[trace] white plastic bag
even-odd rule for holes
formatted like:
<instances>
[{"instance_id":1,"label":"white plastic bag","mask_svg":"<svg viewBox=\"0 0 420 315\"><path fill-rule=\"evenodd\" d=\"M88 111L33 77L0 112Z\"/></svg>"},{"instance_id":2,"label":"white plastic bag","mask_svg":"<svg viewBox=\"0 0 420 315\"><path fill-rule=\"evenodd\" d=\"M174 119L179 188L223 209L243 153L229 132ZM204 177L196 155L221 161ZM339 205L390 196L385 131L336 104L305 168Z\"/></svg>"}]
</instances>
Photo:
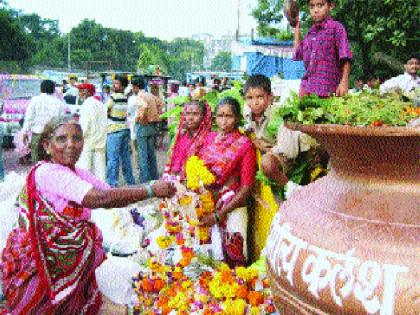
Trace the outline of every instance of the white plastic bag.
<instances>
[{"instance_id":1,"label":"white plastic bag","mask_svg":"<svg viewBox=\"0 0 420 315\"><path fill-rule=\"evenodd\" d=\"M16 206L16 200L18 196L22 190L25 184L26 179L26 175L23 174L21 175L14 172L11 172L7 174L3 183L0 183L0 227L1 225L0 234L0 253L6 245L7 238L9 234L12 230L17 224L19 214L18 210Z\"/></svg>"},{"instance_id":2,"label":"white plastic bag","mask_svg":"<svg viewBox=\"0 0 420 315\"><path fill-rule=\"evenodd\" d=\"M111 256L102 263L95 271L96 279L100 292L113 302L119 304L129 305L135 292L132 285L133 279L141 270L141 266L136 263L132 260L127 258Z\"/></svg>"}]
</instances>

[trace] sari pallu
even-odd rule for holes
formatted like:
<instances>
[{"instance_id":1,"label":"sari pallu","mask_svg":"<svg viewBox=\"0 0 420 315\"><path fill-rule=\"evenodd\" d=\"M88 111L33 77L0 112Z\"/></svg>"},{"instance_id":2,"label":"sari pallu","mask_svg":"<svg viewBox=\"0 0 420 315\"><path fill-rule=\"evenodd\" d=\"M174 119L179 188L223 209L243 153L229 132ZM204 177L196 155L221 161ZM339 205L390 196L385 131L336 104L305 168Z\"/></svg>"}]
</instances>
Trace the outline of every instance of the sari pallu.
<instances>
[{"instance_id":1,"label":"sari pallu","mask_svg":"<svg viewBox=\"0 0 420 315\"><path fill-rule=\"evenodd\" d=\"M206 136L211 129L212 125L212 114L210 106L206 103L205 104L206 112L199 127L190 139L184 127L186 116L186 108L185 106L181 116L170 159L170 161L165 168L165 174L180 174L182 179L185 179L185 164L189 157L198 153L203 145Z\"/></svg>"},{"instance_id":2,"label":"sari pallu","mask_svg":"<svg viewBox=\"0 0 420 315\"><path fill-rule=\"evenodd\" d=\"M241 166L242 160L246 154L253 154L253 165L249 165L249 169L254 171L253 178L255 175L255 152L251 140L237 131L222 137L214 133L210 134L204 149L200 151L200 157L205 163L208 168L216 177L216 184L211 189L218 192L214 194L216 205L216 211L219 211L231 201L234 196L240 189L240 177L243 175L239 173ZM247 228L248 216L246 207L242 207L234 210L225 217L214 230L220 229L220 236L221 240L218 241L217 232L212 231L212 241L214 246L221 242L221 250L223 253L223 260L232 267L246 264L247 260Z\"/></svg>"},{"instance_id":3,"label":"sari pallu","mask_svg":"<svg viewBox=\"0 0 420 315\"><path fill-rule=\"evenodd\" d=\"M98 314L101 303L101 296L97 288L95 277L95 270L106 257L102 249L102 241L100 232L93 223L78 218L84 209L79 205L69 203L62 214L56 212L35 188L35 171L40 164L31 170L27 180L27 185L18 198L20 211L19 226L10 233L7 243L2 255L2 265L3 287L6 299L6 309L13 314Z\"/></svg>"}]
</instances>

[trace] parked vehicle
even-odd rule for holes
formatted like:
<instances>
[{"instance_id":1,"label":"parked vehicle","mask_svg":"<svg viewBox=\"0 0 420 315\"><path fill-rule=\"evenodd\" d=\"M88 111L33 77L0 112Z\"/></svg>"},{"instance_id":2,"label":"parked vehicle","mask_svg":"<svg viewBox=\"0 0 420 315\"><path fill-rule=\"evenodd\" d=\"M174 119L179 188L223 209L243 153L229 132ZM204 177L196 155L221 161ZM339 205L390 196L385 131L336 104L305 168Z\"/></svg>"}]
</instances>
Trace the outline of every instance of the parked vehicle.
<instances>
[{"instance_id":1,"label":"parked vehicle","mask_svg":"<svg viewBox=\"0 0 420 315\"><path fill-rule=\"evenodd\" d=\"M12 145L13 137L18 130L20 130L21 126L27 107L31 98L40 93L40 86L42 79L41 77L32 75L22 75L0 74L0 124L3 124L4 134L4 141L3 145L7 147Z\"/></svg>"}]
</instances>

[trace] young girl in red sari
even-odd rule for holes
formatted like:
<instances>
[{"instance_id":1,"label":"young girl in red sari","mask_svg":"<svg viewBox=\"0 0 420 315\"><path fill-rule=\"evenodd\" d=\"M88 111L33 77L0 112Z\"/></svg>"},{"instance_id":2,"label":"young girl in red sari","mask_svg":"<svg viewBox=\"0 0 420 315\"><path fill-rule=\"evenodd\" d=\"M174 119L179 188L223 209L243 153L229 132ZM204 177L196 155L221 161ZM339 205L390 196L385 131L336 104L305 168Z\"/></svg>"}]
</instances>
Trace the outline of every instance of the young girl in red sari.
<instances>
[{"instance_id":1,"label":"young girl in red sari","mask_svg":"<svg viewBox=\"0 0 420 315\"><path fill-rule=\"evenodd\" d=\"M198 153L206 136L211 129L212 125L212 115L210 106L206 103L202 101L192 101L184 105L184 109L182 113L170 160L165 169L165 175L170 175L181 176L181 178L185 178L185 165L188 158L193 155Z\"/></svg>"},{"instance_id":2,"label":"young girl in red sari","mask_svg":"<svg viewBox=\"0 0 420 315\"><path fill-rule=\"evenodd\" d=\"M248 216L246 208L255 179L256 165L256 153L251 140L246 136L240 133L238 129L241 119L240 105L236 99L228 97L219 102L216 108L216 122L220 132L210 132L203 146L199 153L199 157L203 160L208 168L216 177L216 183L209 187L216 202L215 213L205 215L200 221L203 226L217 226L221 233L221 246L223 253L223 258L231 267L246 264L247 260L247 226Z\"/></svg>"},{"instance_id":3,"label":"young girl in red sari","mask_svg":"<svg viewBox=\"0 0 420 315\"><path fill-rule=\"evenodd\" d=\"M151 185L133 186L129 188L113 188L97 179L88 171L74 167L83 149L83 134L79 124L71 121L59 121L48 124L41 138L45 160L32 168L27 178L27 184L18 198L20 216L18 222L18 226L9 235L6 246L2 254L1 268L3 289L6 300L6 312L14 315L41 314L64 314L68 315L89 314L98 314L101 304L101 296L96 285L95 270L105 259L100 231L90 219L91 208L102 208L123 207L131 203L154 196L168 197L176 193L172 183L158 181Z\"/></svg>"}]
</instances>

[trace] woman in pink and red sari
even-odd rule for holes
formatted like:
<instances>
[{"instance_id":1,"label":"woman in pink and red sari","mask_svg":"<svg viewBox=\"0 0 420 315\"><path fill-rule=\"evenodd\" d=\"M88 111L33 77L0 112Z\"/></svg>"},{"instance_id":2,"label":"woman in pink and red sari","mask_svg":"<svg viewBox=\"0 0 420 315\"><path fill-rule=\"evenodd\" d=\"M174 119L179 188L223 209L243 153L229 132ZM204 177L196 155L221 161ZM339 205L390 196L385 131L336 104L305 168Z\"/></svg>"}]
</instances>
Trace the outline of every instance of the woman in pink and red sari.
<instances>
[{"instance_id":1,"label":"woman in pink and red sari","mask_svg":"<svg viewBox=\"0 0 420 315\"><path fill-rule=\"evenodd\" d=\"M216 108L216 122L220 131L209 133L203 146L199 153L199 157L203 160L208 168L216 177L216 183L208 188L212 191L216 206L215 213L204 216L201 221L202 226L214 226L212 233L212 243L219 241L224 260L232 267L247 264L247 225L248 219L247 208L248 202L255 179L256 165L256 153L251 140L239 132L238 127L241 120L240 105L236 99L228 97L219 102ZM221 241L214 238L215 227L220 231ZM213 244L213 248L218 246L218 244Z\"/></svg>"},{"instance_id":2,"label":"woman in pink and red sari","mask_svg":"<svg viewBox=\"0 0 420 315\"><path fill-rule=\"evenodd\" d=\"M129 188L113 188L97 179L88 171L74 167L83 149L83 136L81 126L73 121L57 121L48 124L41 138L42 147L41 154L45 159L30 170L26 185L18 198L19 210L20 214L17 227L9 234L6 246L3 251L1 265L3 290L6 300L6 312L13 314L66 314L70 315L87 314L98 314L102 301L96 282L95 270L106 258L103 250L101 233L90 219L91 208L103 208L122 207L134 202L153 196L171 196L176 192L173 184L161 181L156 182L152 185L133 186Z\"/></svg>"},{"instance_id":3,"label":"woman in pink and red sari","mask_svg":"<svg viewBox=\"0 0 420 315\"><path fill-rule=\"evenodd\" d=\"M184 109L182 113L170 160L165 169L165 174L179 176L183 179L185 178L185 166L186 162L189 157L198 153L203 143L206 136L210 131L212 126L212 115L210 106L206 103L202 101L192 101L184 105Z\"/></svg>"}]
</instances>

